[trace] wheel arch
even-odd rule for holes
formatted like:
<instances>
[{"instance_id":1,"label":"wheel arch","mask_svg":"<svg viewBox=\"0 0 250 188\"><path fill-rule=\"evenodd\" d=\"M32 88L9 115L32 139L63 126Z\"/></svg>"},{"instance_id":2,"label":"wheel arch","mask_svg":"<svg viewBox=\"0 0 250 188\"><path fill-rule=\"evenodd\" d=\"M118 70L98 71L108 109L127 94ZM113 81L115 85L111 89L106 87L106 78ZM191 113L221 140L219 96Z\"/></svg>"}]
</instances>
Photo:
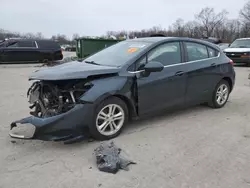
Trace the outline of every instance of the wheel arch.
<instances>
[{"instance_id":1,"label":"wheel arch","mask_svg":"<svg viewBox=\"0 0 250 188\"><path fill-rule=\"evenodd\" d=\"M137 116L137 112L136 110L135 103L130 99L126 96L118 94L114 94L116 95L112 95L111 97L114 96L112 97L116 97L120 99L125 102L126 106L127 105L129 117L129 120L133 119L132 118Z\"/></svg>"},{"instance_id":2,"label":"wheel arch","mask_svg":"<svg viewBox=\"0 0 250 188\"><path fill-rule=\"evenodd\" d=\"M224 80L228 82L230 89L230 93L232 91L233 83L230 77L225 77L221 79Z\"/></svg>"},{"instance_id":3,"label":"wheel arch","mask_svg":"<svg viewBox=\"0 0 250 188\"><path fill-rule=\"evenodd\" d=\"M101 102L110 98L115 97L123 101L126 105L128 109L129 120L130 120L134 117L137 117L137 113L135 104L132 99L128 99L130 98L126 96L121 94L115 93L113 94L106 94L100 97L96 102L97 103L96 105L100 104Z\"/></svg>"}]
</instances>

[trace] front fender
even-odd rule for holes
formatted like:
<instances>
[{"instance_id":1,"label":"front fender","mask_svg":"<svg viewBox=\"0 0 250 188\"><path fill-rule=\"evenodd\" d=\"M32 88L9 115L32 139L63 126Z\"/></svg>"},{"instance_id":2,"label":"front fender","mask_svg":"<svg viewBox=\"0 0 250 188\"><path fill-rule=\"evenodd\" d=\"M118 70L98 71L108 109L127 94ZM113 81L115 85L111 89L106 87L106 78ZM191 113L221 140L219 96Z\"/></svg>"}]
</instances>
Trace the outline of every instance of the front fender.
<instances>
[{"instance_id":1,"label":"front fender","mask_svg":"<svg viewBox=\"0 0 250 188\"><path fill-rule=\"evenodd\" d=\"M84 95L79 99L85 102L92 103L96 102L98 100L103 97L117 94L129 97L131 96L131 91L133 83L133 78L114 76L116 77L111 77L107 78L99 79L91 81L91 84L93 84L92 88L85 92Z\"/></svg>"},{"instance_id":2,"label":"front fender","mask_svg":"<svg viewBox=\"0 0 250 188\"><path fill-rule=\"evenodd\" d=\"M135 98L134 94L135 84L134 79L133 77L121 76L117 76L113 77L105 78L91 81L91 84L93 84L92 88L85 93L84 94L80 99L81 100L86 103L93 103L98 104L106 98L113 95L120 96L121 96L123 100L125 97L125 102L129 105L128 108L132 107L132 109L135 113Z\"/></svg>"}]
</instances>

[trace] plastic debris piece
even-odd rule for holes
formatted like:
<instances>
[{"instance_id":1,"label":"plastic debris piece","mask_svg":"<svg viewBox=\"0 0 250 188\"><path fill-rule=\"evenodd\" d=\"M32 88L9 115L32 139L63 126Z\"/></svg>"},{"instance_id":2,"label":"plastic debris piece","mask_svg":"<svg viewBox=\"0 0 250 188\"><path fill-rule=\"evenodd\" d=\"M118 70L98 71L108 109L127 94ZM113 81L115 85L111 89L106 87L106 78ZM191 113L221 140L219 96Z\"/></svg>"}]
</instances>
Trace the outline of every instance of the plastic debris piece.
<instances>
[{"instance_id":1,"label":"plastic debris piece","mask_svg":"<svg viewBox=\"0 0 250 188\"><path fill-rule=\"evenodd\" d=\"M128 166L131 164L136 164L136 163L130 160L123 158L120 156L121 150L120 148L116 147L114 143L112 142L108 144L102 144L98 147L95 149L95 153L97 165L98 169L101 171L115 174L121 169L128 171L129 170Z\"/></svg>"}]
</instances>

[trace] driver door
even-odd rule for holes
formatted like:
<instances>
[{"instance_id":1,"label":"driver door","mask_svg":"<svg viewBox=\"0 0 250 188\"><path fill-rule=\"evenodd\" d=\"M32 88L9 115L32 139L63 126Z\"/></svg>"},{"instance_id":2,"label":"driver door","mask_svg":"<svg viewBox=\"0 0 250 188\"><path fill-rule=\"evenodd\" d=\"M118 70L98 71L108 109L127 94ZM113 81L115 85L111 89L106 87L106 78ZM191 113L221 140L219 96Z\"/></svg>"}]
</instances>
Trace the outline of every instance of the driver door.
<instances>
[{"instance_id":1,"label":"driver door","mask_svg":"<svg viewBox=\"0 0 250 188\"><path fill-rule=\"evenodd\" d=\"M187 75L186 75L182 61L183 60L182 55L181 44L178 42L169 42L160 45L156 47L148 53L143 59L139 61L137 67L139 68L136 70L142 70L142 72L137 75L138 99L139 111L140 115L151 112L169 108L175 106L184 105L185 94L186 82ZM143 73L143 66L151 61L156 61L161 63L164 65L164 69L160 72L153 72L146 76L144 71Z\"/></svg>"}]
</instances>

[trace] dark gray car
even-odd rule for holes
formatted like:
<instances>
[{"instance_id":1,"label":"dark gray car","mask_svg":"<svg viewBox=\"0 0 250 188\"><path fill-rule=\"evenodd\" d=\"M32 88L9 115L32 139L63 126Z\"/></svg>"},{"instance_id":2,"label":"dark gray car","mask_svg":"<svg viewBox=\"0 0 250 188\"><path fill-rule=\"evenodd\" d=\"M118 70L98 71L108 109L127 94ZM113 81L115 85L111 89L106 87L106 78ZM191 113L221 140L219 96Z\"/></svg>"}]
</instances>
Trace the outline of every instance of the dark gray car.
<instances>
[{"instance_id":1,"label":"dark gray car","mask_svg":"<svg viewBox=\"0 0 250 188\"><path fill-rule=\"evenodd\" d=\"M25 124L28 123L35 126L35 133L29 137L15 134L11 131L10 136L17 138L24 138L59 141L76 139L85 135L87 130L94 137L101 140L113 138L119 135L125 124L131 119L141 117L145 115L167 109L205 103L214 108L220 108L225 105L234 86L235 80L235 72L233 66L233 62L225 55L217 45L201 40L186 38L150 37L123 41L109 47L91 56L84 60L67 63L53 67L40 69L32 74L29 79L36 80L28 91L29 101L32 105L33 112L31 112L32 116L16 121L11 124L11 129L15 127L19 123Z\"/></svg>"},{"instance_id":2,"label":"dark gray car","mask_svg":"<svg viewBox=\"0 0 250 188\"><path fill-rule=\"evenodd\" d=\"M40 63L44 62L61 60L63 59L63 55L60 46L56 42L52 40L42 39L32 39L14 38L10 38L12 39L5 40L1 42L0 43L0 64L3 63Z\"/></svg>"}]
</instances>

